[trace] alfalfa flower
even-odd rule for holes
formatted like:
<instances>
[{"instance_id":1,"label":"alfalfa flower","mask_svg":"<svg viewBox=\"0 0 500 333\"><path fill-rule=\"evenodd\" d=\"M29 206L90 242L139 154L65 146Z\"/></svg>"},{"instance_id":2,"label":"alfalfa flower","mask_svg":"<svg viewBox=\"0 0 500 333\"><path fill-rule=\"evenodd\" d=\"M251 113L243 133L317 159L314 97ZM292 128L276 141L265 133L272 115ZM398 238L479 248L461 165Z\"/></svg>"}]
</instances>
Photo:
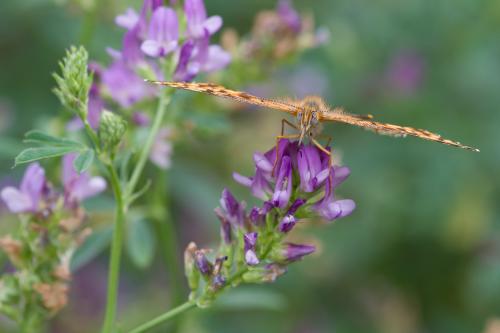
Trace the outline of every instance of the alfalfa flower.
<instances>
[{"instance_id":1,"label":"alfalfa flower","mask_svg":"<svg viewBox=\"0 0 500 333\"><path fill-rule=\"evenodd\" d=\"M287 266L316 251L316 245L292 243L286 240L288 234L292 232L298 223L306 223L305 219L322 219L330 221L349 215L355 208L354 201L347 199L335 199L333 190L350 175L347 167L333 166L329 155L314 145L281 139L276 146L267 152L254 154L255 175L250 178L234 173L235 180L251 189L252 194L263 201L261 207L254 207L247 213L245 203L237 200L227 188L223 190L220 201L220 206L214 210L221 223L221 244L213 262L207 255L208 250L196 250L191 243L185 253L191 253L186 263L191 286L197 286L192 291L190 298L196 300L198 305L202 307L209 305L222 289L230 285L235 286L241 282L256 283L271 282L286 272ZM197 273L192 273L195 266ZM196 278L197 274L203 278Z\"/></svg>"},{"instance_id":2,"label":"alfalfa flower","mask_svg":"<svg viewBox=\"0 0 500 333\"><path fill-rule=\"evenodd\" d=\"M46 186L45 171L37 162L29 165L25 172L19 188L10 186L3 188L0 195L10 211L14 213L24 213L28 212L33 213L37 212L41 207L41 202Z\"/></svg>"}]
</instances>

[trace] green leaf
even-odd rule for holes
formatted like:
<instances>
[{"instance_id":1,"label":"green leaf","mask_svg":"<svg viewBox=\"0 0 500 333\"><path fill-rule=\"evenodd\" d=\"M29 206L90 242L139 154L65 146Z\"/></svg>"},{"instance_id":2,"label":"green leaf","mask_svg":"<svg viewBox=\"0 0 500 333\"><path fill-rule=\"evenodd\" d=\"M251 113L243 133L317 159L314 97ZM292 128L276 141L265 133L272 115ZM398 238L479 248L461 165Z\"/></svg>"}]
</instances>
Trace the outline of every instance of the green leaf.
<instances>
[{"instance_id":1,"label":"green leaf","mask_svg":"<svg viewBox=\"0 0 500 333\"><path fill-rule=\"evenodd\" d=\"M139 268L143 269L148 267L151 263L153 259L155 250L155 238L149 222L146 220L142 218L135 220L128 224L127 243L127 248L129 256L133 263Z\"/></svg>"},{"instance_id":2,"label":"green leaf","mask_svg":"<svg viewBox=\"0 0 500 333\"><path fill-rule=\"evenodd\" d=\"M73 165L76 171L80 174L88 169L92 163L94 158L94 151L91 149L87 149L78 155L73 162Z\"/></svg>"},{"instance_id":3,"label":"green leaf","mask_svg":"<svg viewBox=\"0 0 500 333\"><path fill-rule=\"evenodd\" d=\"M112 232L113 228L110 226L94 232L93 232L77 250L74 254L71 259L71 271L74 272L92 260L96 257L105 249L106 249L110 242L112 237Z\"/></svg>"},{"instance_id":4,"label":"green leaf","mask_svg":"<svg viewBox=\"0 0 500 333\"><path fill-rule=\"evenodd\" d=\"M45 133L38 130L33 130L26 133L24 142L29 143L35 143L49 146L66 147L74 147L79 149L83 149L85 147L82 143L72 140L64 138L55 137Z\"/></svg>"},{"instance_id":5,"label":"green leaf","mask_svg":"<svg viewBox=\"0 0 500 333\"><path fill-rule=\"evenodd\" d=\"M50 147L29 148L24 150L15 158L15 166L22 164L31 162L43 159L61 156L72 152L79 151L82 147L68 146L54 146Z\"/></svg>"}]
</instances>

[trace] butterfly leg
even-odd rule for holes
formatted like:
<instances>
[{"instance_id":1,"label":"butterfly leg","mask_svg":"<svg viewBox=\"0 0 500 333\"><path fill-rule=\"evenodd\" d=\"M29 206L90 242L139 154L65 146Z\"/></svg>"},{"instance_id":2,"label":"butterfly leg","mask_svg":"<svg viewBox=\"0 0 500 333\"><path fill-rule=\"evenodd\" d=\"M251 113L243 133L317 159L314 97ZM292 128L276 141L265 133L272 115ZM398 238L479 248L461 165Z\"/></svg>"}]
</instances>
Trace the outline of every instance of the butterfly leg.
<instances>
[{"instance_id":1,"label":"butterfly leg","mask_svg":"<svg viewBox=\"0 0 500 333\"><path fill-rule=\"evenodd\" d=\"M282 119L281 124L281 136L283 136L285 131L285 124L297 130L298 130L298 128L297 126L286 119Z\"/></svg>"},{"instance_id":2,"label":"butterfly leg","mask_svg":"<svg viewBox=\"0 0 500 333\"><path fill-rule=\"evenodd\" d=\"M276 153L275 161L273 165L272 174L273 176L277 164L278 158L278 148L279 140L284 138L288 139L292 139L297 138L301 135L297 134L285 135L285 125L287 125L294 129L298 130L297 126L286 119L282 119L281 124L281 135L276 137L276 143L275 147Z\"/></svg>"}]
</instances>

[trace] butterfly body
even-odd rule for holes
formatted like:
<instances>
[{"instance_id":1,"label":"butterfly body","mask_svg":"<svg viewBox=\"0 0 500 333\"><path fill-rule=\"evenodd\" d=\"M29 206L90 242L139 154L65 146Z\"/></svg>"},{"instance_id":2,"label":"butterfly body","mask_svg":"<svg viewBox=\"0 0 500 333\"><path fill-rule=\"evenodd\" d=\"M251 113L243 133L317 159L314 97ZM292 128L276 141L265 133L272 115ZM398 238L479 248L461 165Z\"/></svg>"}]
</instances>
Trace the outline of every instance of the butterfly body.
<instances>
[{"instance_id":1,"label":"butterfly body","mask_svg":"<svg viewBox=\"0 0 500 333\"><path fill-rule=\"evenodd\" d=\"M319 96L308 96L301 100L276 100L258 97L245 92L232 90L216 84L208 83L174 82L162 81L148 81L155 84L204 93L234 100L244 103L251 104L288 113L295 116L296 126L299 131L299 139L301 140L306 137L314 137L319 132L320 128L319 124L323 122L339 122L361 127L379 134L388 135L398 137L412 136L468 150L479 152L479 149L464 145L458 142L446 139L435 133L425 130L411 127L379 122L372 120L372 115L358 115L347 113L341 107L330 108Z\"/></svg>"}]
</instances>

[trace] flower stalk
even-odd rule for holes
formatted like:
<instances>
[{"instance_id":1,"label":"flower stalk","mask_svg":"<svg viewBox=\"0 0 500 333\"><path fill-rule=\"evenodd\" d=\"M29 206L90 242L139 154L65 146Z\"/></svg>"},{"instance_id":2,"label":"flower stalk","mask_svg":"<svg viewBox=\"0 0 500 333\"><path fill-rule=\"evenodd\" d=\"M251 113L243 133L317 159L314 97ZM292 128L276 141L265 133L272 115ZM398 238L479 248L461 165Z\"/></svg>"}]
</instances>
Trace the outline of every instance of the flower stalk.
<instances>
[{"instance_id":1,"label":"flower stalk","mask_svg":"<svg viewBox=\"0 0 500 333\"><path fill-rule=\"evenodd\" d=\"M113 237L111 249L108 277L107 300L104 322L102 330L103 333L111 333L113 329L113 325L115 320L116 314L117 297L119 284L120 263L122 247L125 218L125 214L127 209L123 196L122 189L117 173L112 164L108 164L106 167L109 173L110 180L116 202L116 208Z\"/></svg>"}]
</instances>

